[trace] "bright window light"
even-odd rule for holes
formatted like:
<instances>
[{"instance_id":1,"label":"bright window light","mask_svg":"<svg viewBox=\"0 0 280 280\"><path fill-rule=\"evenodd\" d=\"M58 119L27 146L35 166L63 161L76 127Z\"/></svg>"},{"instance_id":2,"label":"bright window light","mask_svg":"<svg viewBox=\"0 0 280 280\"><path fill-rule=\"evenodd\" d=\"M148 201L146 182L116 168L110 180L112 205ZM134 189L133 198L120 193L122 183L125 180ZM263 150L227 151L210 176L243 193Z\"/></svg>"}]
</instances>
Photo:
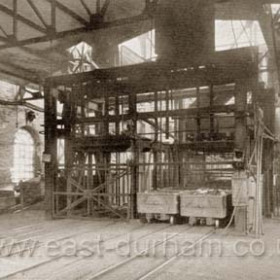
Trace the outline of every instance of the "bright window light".
<instances>
[{"instance_id":1,"label":"bright window light","mask_svg":"<svg viewBox=\"0 0 280 280\"><path fill-rule=\"evenodd\" d=\"M141 63L147 61L155 61L157 56L155 52L155 31L154 29L150 31L134 38L120 44L119 47L119 64L122 65L128 65Z\"/></svg>"},{"instance_id":2,"label":"bright window light","mask_svg":"<svg viewBox=\"0 0 280 280\"><path fill-rule=\"evenodd\" d=\"M28 131L24 129L19 129L15 136L14 145L13 159L14 161L12 171L12 181L15 183L20 183L18 182L34 178L34 157L35 149L34 140L32 136Z\"/></svg>"},{"instance_id":3,"label":"bright window light","mask_svg":"<svg viewBox=\"0 0 280 280\"><path fill-rule=\"evenodd\" d=\"M215 20L215 40L216 50L219 51L244 47L257 46L265 45L265 41L260 27L258 21L226 20Z\"/></svg>"},{"instance_id":4,"label":"bright window light","mask_svg":"<svg viewBox=\"0 0 280 280\"><path fill-rule=\"evenodd\" d=\"M97 64L93 61L92 55L93 49L90 45L85 42L81 42L69 48L67 51L70 55L70 58L68 66L68 73L74 73L85 72L93 70L99 68Z\"/></svg>"}]
</instances>

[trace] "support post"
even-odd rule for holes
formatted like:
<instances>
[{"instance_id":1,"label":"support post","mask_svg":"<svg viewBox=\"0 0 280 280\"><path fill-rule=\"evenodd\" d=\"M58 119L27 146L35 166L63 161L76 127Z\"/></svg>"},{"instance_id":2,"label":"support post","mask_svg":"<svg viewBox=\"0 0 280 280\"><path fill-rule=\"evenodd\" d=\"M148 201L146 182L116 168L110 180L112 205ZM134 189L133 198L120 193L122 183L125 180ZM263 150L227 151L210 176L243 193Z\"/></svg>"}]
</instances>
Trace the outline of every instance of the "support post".
<instances>
[{"instance_id":1,"label":"support post","mask_svg":"<svg viewBox=\"0 0 280 280\"><path fill-rule=\"evenodd\" d=\"M210 140L213 140L214 138L215 131L214 122L215 121L214 117L214 113L212 111L214 104L214 91L213 87L214 87L212 83L209 87L209 99L210 115ZM199 113L199 110L198 111Z\"/></svg>"},{"instance_id":2,"label":"support post","mask_svg":"<svg viewBox=\"0 0 280 280\"><path fill-rule=\"evenodd\" d=\"M17 39L18 27L18 4L17 0L13 0L13 35L15 39Z\"/></svg>"},{"instance_id":3,"label":"support post","mask_svg":"<svg viewBox=\"0 0 280 280\"><path fill-rule=\"evenodd\" d=\"M264 197L264 205L263 214L269 218L273 213L273 170L274 148L274 144L272 140L268 139L264 139L263 143L264 145L263 149L263 153L262 172L264 176L263 180L264 193L263 191ZM264 115L263 121L265 126L271 133L275 134L275 94L273 90L264 91L263 89L258 97L260 106L262 108ZM265 132L268 133L268 131Z\"/></svg>"},{"instance_id":4,"label":"support post","mask_svg":"<svg viewBox=\"0 0 280 280\"><path fill-rule=\"evenodd\" d=\"M137 94L133 93L129 95L129 113L132 121L131 134L133 138L131 142L132 146L131 148L132 150L133 157L132 164L131 169L132 167L131 178L131 187L130 206L130 218L133 218L131 219L137 218L137 203L138 181L138 175L139 165L138 167L139 159L139 154L137 142L137 110L136 95Z\"/></svg>"},{"instance_id":5,"label":"support post","mask_svg":"<svg viewBox=\"0 0 280 280\"><path fill-rule=\"evenodd\" d=\"M235 147L236 151L241 152L243 157L244 150L246 146L247 135L246 128L246 118L245 114L247 106L247 85L245 80L240 80L236 82L235 104Z\"/></svg>"},{"instance_id":6,"label":"support post","mask_svg":"<svg viewBox=\"0 0 280 280\"><path fill-rule=\"evenodd\" d=\"M244 165L244 156L246 145L247 136L246 125L246 118L245 114L247 105L247 91L246 80L238 80L236 82L235 105L235 156L235 168L238 170L243 170L245 166ZM237 204L235 212L235 227L238 231L243 232L247 232L247 209L248 205L242 205ZM241 201L243 195L239 195L238 200ZM234 191L234 180L232 180L232 187ZM246 188L247 186L246 184L241 186L241 188ZM246 190L240 190L241 193L246 192ZM238 174L242 174L240 171Z\"/></svg>"},{"instance_id":7,"label":"support post","mask_svg":"<svg viewBox=\"0 0 280 280\"><path fill-rule=\"evenodd\" d=\"M46 84L44 91L45 111L45 158L46 156L45 163L45 196L46 214L47 218L52 218L53 212L54 201L54 197L53 193L56 182L57 168L57 146L56 123L56 116L57 112L56 107L56 98L52 95L51 90L50 84Z\"/></svg>"}]
</instances>

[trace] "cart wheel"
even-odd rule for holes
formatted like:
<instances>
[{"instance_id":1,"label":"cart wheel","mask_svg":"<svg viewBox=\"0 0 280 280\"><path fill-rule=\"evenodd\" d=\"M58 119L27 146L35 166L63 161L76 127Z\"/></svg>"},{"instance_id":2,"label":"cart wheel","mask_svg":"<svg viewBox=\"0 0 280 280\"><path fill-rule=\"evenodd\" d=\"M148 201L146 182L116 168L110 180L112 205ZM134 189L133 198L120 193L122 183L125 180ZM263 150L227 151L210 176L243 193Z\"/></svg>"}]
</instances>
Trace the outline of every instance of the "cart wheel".
<instances>
[{"instance_id":1,"label":"cart wheel","mask_svg":"<svg viewBox=\"0 0 280 280\"><path fill-rule=\"evenodd\" d=\"M148 224L151 224L153 216L152 218L152 215L148 214L147 214L146 213L145 217Z\"/></svg>"},{"instance_id":2,"label":"cart wheel","mask_svg":"<svg viewBox=\"0 0 280 280\"><path fill-rule=\"evenodd\" d=\"M177 222L174 220L176 220L174 215L171 215L170 218L170 224L173 225Z\"/></svg>"},{"instance_id":3,"label":"cart wheel","mask_svg":"<svg viewBox=\"0 0 280 280\"><path fill-rule=\"evenodd\" d=\"M220 220L218 219L216 219L215 222L215 228L219 228L220 224Z\"/></svg>"},{"instance_id":4,"label":"cart wheel","mask_svg":"<svg viewBox=\"0 0 280 280\"><path fill-rule=\"evenodd\" d=\"M205 226L206 224L206 219L205 218L201 218L200 221L200 225Z\"/></svg>"},{"instance_id":5,"label":"cart wheel","mask_svg":"<svg viewBox=\"0 0 280 280\"><path fill-rule=\"evenodd\" d=\"M196 225L198 220L196 217L189 217L189 225L192 226Z\"/></svg>"},{"instance_id":6,"label":"cart wheel","mask_svg":"<svg viewBox=\"0 0 280 280\"><path fill-rule=\"evenodd\" d=\"M140 216L139 220L141 224L143 224L147 223L147 220L145 215L140 215Z\"/></svg>"}]
</instances>

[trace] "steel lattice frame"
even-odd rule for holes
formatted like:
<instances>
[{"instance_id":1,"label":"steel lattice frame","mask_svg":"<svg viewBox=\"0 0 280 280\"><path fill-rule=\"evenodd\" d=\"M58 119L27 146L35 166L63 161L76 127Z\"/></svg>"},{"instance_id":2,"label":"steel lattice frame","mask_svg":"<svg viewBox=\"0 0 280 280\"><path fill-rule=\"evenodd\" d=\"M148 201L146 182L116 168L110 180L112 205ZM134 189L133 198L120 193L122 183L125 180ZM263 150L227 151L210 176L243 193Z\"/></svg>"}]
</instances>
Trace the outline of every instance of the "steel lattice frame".
<instances>
[{"instance_id":1,"label":"steel lattice frame","mask_svg":"<svg viewBox=\"0 0 280 280\"><path fill-rule=\"evenodd\" d=\"M190 169L192 162L186 163L183 155L192 150L204 153L208 151L225 154L232 153L236 150L246 153L248 136L246 132L247 120L253 113L253 108L247 104L247 91L258 92L258 65L252 57L252 48L240 50L220 53L204 66L171 68L167 65L152 63L108 69L100 69L90 72L51 78L47 80L45 87L45 150L47 160L46 164L46 188L48 211L55 216L88 215L107 210L112 214L126 218L137 218L136 193L148 187L146 181L140 178L150 176L147 172L152 168L151 189L165 186L167 181L172 187L184 187L186 179L182 172L195 172ZM207 101L208 105L203 105L204 100L200 98L200 106L186 107L180 105L173 107L170 102L182 98L178 96L173 99L178 89L197 88L208 86ZM233 93L236 102L232 105L215 104L216 88L223 85L227 88L229 84L234 84ZM233 120L235 125L224 129L234 132L232 136L218 132L214 122L221 115ZM57 139L65 139L65 164L61 167L57 161ZM195 136L192 140L182 127L192 120L198 120L195 130ZM129 161L112 163L112 153L120 154L129 152L132 156ZM154 127L150 137L139 132L140 122L147 122ZM153 103L152 111L142 112L137 104L144 104L148 101ZM205 119L211 123L206 137L202 135L201 125ZM65 105L61 118L57 116L56 105L59 100ZM220 177L228 176L230 170L225 167L227 162L223 161L219 170L224 173ZM172 144L165 144L162 138L176 137ZM153 154L153 161L142 160L147 152ZM202 92L195 91L191 94L203 97ZM121 130L123 121L130 125ZM173 119L177 124L177 130L174 129ZM232 55L237 58L229 61ZM59 190L59 184L65 187ZM92 113L87 110L91 106ZM63 169L63 177L59 170ZM64 198L58 201L59 196ZM127 180L126 184L121 180ZM209 169L208 173L214 171ZM186 98L190 97L189 92Z\"/></svg>"}]
</instances>

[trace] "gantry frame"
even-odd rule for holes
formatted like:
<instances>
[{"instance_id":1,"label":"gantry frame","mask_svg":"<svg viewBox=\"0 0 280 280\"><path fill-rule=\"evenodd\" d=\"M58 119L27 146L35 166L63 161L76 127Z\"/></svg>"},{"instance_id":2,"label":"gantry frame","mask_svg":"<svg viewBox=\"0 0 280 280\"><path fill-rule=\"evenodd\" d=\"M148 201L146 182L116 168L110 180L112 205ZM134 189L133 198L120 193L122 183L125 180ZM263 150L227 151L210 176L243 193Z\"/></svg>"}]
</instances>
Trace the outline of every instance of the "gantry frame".
<instances>
[{"instance_id":1,"label":"gantry frame","mask_svg":"<svg viewBox=\"0 0 280 280\"><path fill-rule=\"evenodd\" d=\"M46 199L49 213L55 216L70 216L81 208L73 209L87 201L86 211L88 215L96 210L97 204L119 216L129 218L137 218L136 194L143 186L138 175L146 172L149 165L153 166L152 177L152 189L165 184L161 179L166 176L174 176L175 180L167 180L174 187L184 187L183 171L186 166L185 159L173 156L188 151L224 153L233 153L237 151L246 154L248 149L248 137L247 119L254 114L253 107L247 103L247 93L252 92L252 100L258 92L258 75L257 50L252 47L239 50L220 52L203 64L177 67L156 63L144 63L138 65L96 70L90 72L49 78L45 85L45 152L47 160L45 164L46 178ZM57 190L60 168L57 158L57 142L60 138L65 140L65 162L63 166L66 177L63 191ZM173 107L173 94L179 94L178 90L194 88L190 96L197 95L196 107L184 107L179 101L178 106ZM215 104L215 87L233 85L234 104ZM120 189L117 183L122 176L118 169L122 169L125 175L129 174L129 183L122 195L127 197L117 210L114 205L120 201ZM219 133L214 122L221 117L233 119L234 127L224 127L225 131L233 131L233 134ZM110 155L125 152L129 150L132 156L129 162L121 162L114 164ZM141 122L147 122L154 127L152 133L142 133L138 131ZM191 120L196 120L196 131L189 134L182 128ZM98 185L90 189L94 179L88 175L93 169L100 173ZM151 111L141 111L139 104L144 104L147 100L153 104ZM64 112L61 118L57 116L57 105L60 100L64 105ZM143 153L152 152L153 162L143 162ZM206 137L202 132L202 124L205 119L210 122ZM202 95L203 87L207 87L207 105L203 105ZM64 205L60 206L57 199L60 195L65 197ZM171 137L177 138L171 144L165 142ZM120 207L126 207L127 215L119 211ZM94 107L95 113L90 113L87 108ZM125 129L121 129L123 123L130 124ZM170 124L177 121L177 130ZM166 167L173 172L166 175ZM172 157L168 157L168 151L173 151ZM110 192L104 187L110 185ZM88 201L95 201L94 206ZM59 91L63 91L61 98ZM152 134L152 138L146 135ZM222 166L228 163L222 162ZM163 170L158 168L164 166ZM112 200L107 198L113 196Z\"/></svg>"}]
</instances>

